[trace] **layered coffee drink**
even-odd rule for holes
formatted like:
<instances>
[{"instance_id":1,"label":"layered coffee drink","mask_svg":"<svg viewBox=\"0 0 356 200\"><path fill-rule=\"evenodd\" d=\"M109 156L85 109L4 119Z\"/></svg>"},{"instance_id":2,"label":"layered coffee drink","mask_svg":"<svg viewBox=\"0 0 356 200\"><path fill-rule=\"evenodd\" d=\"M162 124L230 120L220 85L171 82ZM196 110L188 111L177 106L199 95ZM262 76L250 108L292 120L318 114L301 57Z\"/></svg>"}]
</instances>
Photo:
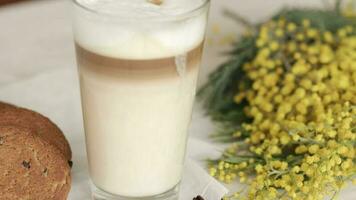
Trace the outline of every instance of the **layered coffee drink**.
<instances>
[{"instance_id":1,"label":"layered coffee drink","mask_svg":"<svg viewBox=\"0 0 356 200\"><path fill-rule=\"evenodd\" d=\"M74 32L81 89L83 113L85 129L89 167L91 179L96 188L101 191L100 198L105 199L105 194L110 195L110 199L121 199L118 197L127 197L144 198L158 196L154 199L166 199L157 197L176 188L181 180L182 171L187 140L187 135L195 94L198 74L202 53L208 6L208 0L165 0L159 4L144 0L108 0L104 1L94 0L78 0L75 9Z\"/></svg>"}]
</instances>

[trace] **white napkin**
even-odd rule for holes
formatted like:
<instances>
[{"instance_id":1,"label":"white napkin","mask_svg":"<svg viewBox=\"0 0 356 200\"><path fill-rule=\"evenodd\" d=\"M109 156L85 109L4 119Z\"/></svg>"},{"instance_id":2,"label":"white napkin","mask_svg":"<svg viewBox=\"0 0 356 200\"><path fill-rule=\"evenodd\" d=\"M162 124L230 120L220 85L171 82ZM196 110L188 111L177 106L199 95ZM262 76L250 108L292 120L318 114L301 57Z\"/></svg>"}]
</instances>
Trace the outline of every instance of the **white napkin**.
<instances>
[{"instance_id":1,"label":"white napkin","mask_svg":"<svg viewBox=\"0 0 356 200\"><path fill-rule=\"evenodd\" d=\"M73 175L73 183L69 199L72 200L79 200L90 199L90 190L85 149L83 128L80 104L79 88L77 78L77 74L75 69L62 68L40 73L34 76L9 82L5 85L0 86L0 101L4 101L35 110L51 118L63 130L71 145L73 156L74 165L72 173ZM203 168L204 164L202 160L210 156L215 156L220 153L213 145L204 141L203 137L197 138L191 137L188 146L187 159L183 175L180 198L182 200L190 200L199 194L207 200L220 200L227 192L226 188L208 175L205 169ZM194 112L191 132L197 132L205 129L206 120L202 119L202 114L198 111ZM0 73L0 81L6 76ZM192 133L192 135L203 135L203 133Z\"/></svg>"}]
</instances>

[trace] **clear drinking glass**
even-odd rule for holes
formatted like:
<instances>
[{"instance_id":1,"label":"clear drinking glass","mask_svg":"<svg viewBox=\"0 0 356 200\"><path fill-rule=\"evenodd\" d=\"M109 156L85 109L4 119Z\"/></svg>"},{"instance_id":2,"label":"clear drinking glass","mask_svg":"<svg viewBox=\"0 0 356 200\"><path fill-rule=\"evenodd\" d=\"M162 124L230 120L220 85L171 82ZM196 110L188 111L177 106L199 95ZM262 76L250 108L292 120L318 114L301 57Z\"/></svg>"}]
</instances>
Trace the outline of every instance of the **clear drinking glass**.
<instances>
[{"instance_id":1,"label":"clear drinking glass","mask_svg":"<svg viewBox=\"0 0 356 200\"><path fill-rule=\"evenodd\" d=\"M166 0L160 5L152 5L143 0L128 1L102 0L100 5L98 0L74 0L74 34L81 90L83 114L90 175L93 185L93 199L108 199L113 200L126 199L147 199L152 200L177 199L186 148L187 135L196 89L196 85L203 47L209 4L209 0ZM174 2L190 2L184 9L174 9L165 5ZM147 3L146 7L141 7L137 2Z\"/></svg>"}]
</instances>

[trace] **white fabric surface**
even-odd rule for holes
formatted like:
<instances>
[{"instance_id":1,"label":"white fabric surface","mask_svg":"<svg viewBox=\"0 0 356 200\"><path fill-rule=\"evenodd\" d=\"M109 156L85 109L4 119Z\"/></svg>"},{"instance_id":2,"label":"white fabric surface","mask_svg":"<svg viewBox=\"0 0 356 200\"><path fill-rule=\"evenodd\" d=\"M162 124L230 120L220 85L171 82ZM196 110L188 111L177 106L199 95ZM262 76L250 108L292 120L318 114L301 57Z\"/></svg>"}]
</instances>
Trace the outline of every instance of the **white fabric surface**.
<instances>
[{"instance_id":1,"label":"white fabric surface","mask_svg":"<svg viewBox=\"0 0 356 200\"><path fill-rule=\"evenodd\" d=\"M74 159L73 178L73 184L69 199L74 200L90 199L86 158L80 104L79 92L72 39L70 16L70 2L63 0L37 0L29 2L0 7L0 100L9 102L35 110L49 117L60 126L65 133L72 147ZM204 116L200 107L196 104L194 111L188 146L187 160L183 178L181 200L189 200L199 194L203 196L208 200L219 200L222 195L226 193L227 189L209 176L204 169L204 158L218 156L221 146L214 144L206 136L213 131L214 127L208 118ZM238 0L213 0L210 19L210 25L219 24L224 33L240 33L242 29L232 21L224 19L221 15L221 9L227 7L235 10L242 15L247 16L253 21L257 21L266 17L284 4L296 4L303 5L307 4L318 5L320 0L276 0L272 1L252 0L248 1ZM225 59L220 53L228 48L227 46L207 45L199 84L206 81L207 74ZM355 200L356 191L350 187L342 192L340 199L345 200ZM208 31L208 38L215 38L211 31Z\"/></svg>"}]
</instances>

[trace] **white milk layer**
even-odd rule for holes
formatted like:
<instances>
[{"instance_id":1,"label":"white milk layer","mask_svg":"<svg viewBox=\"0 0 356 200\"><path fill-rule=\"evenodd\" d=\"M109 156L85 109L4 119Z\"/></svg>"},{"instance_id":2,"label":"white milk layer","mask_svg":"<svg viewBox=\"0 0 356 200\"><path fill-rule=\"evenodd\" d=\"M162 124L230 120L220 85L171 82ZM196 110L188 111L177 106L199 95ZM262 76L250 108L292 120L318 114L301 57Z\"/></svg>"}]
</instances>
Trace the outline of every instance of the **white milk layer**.
<instances>
[{"instance_id":1,"label":"white milk layer","mask_svg":"<svg viewBox=\"0 0 356 200\"><path fill-rule=\"evenodd\" d=\"M92 180L97 187L110 193L123 196L136 197L151 196L163 193L177 185L181 178L187 135L195 93L198 73L198 65L188 72L185 60L187 53L200 45L203 41L207 16L207 9L201 10L188 18L184 18L182 14L201 6L204 0L167 0L160 6L153 5L143 0L101 0L102 4L92 0L80 0L80 2L90 9L99 10L100 14L94 14L76 6L75 11L74 31L76 43L85 49L96 54L116 59L143 60L159 59L171 57L175 57L177 76L171 78L151 81L147 80L135 82L105 77L88 70L85 65L79 66L81 85L82 101L90 172ZM131 7L133 12L128 12L127 7ZM178 20L172 21L175 16Z\"/></svg>"},{"instance_id":2,"label":"white milk layer","mask_svg":"<svg viewBox=\"0 0 356 200\"><path fill-rule=\"evenodd\" d=\"M195 88L198 71L197 67L179 79L156 81L154 83L146 82L139 84L127 83L97 76L84 68L81 68L81 85L87 146L91 178L96 186L108 192L119 195L136 197L157 195L169 190L178 184L181 178L187 137L187 132L191 118L192 106L195 94Z\"/></svg>"}]
</instances>

